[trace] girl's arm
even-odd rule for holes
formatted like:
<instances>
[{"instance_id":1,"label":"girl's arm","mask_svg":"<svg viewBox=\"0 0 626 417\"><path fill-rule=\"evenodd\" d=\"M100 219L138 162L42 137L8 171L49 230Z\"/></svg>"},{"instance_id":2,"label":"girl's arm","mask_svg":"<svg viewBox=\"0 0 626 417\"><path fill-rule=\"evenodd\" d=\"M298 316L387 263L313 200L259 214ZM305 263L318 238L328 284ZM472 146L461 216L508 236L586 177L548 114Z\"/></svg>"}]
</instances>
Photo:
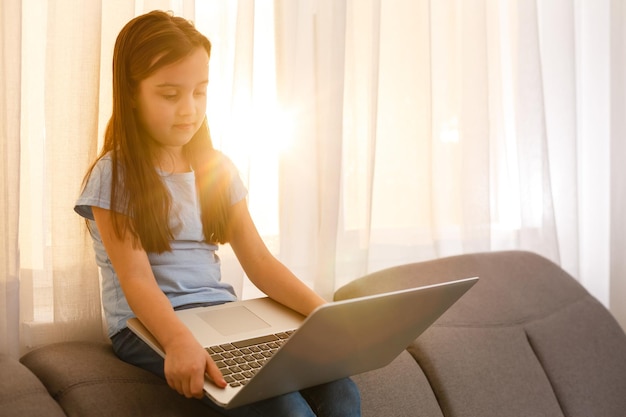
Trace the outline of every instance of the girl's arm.
<instances>
[{"instance_id":1,"label":"girl's arm","mask_svg":"<svg viewBox=\"0 0 626 417\"><path fill-rule=\"evenodd\" d=\"M217 386L225 387L226 383L221 373L208 354L176 316L170 302L158 285L154 276L145 250L139 247L133 247L132 237L127 233L121 240L114 232L110 211L102 208L92 207L93 214L106 251L118 276L121 287L131 308L142 323L156 338L165 351L165 373L168 384L184 396L201 398L203 394L204 374L207 373Z\"/></svg>"},{"instance_id":2,"label":"girl's arm","mask_svg":"<svg viewBox=\"0 0 626 417\"><path fill-rule=\"evenodd\" d=\"M247 207L246 201L243 200L232 206L232 216L230 234L230 243L238 259L249 278L260 290L276 301L302 314L307 315L320 305L326 302L317 294L302 282L270 253L260 236L252 220Z\"/></svg>"}]
</instances>

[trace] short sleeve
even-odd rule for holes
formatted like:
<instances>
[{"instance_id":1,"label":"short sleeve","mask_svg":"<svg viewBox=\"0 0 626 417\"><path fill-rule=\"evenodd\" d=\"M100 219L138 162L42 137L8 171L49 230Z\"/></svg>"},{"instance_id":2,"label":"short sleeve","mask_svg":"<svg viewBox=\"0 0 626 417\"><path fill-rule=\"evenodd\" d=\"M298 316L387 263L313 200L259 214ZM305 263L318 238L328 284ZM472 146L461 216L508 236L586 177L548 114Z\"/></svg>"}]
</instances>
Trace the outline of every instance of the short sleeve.
<instances>
[{"instance_id":1,"label":"short sleeve","mask_svg":"<svg viewBox=\"0 0 626 417\"><path fill-rule=\"evenodd\" d=\"M74 209L78 214L90 220L94 220L91 208L94 206L110 210L111 208L111 193L112 163L111 158L105 157L99 160L94 167L80 195L75 204Z\"/></svg>"},{"instance_id":2,"label":"short sleeve","mask_svg":"<svg viewBox=\"0 0 626 417\"><path fill-rule=\"evenodd\" d=\"M234 164L229 158L224 155L224 159L227 165L228 169L230 173L230 196L231 204L233 205L237 203L246 198L248 191L242 180L238 170Z\"/></svg>"}]
</instances>

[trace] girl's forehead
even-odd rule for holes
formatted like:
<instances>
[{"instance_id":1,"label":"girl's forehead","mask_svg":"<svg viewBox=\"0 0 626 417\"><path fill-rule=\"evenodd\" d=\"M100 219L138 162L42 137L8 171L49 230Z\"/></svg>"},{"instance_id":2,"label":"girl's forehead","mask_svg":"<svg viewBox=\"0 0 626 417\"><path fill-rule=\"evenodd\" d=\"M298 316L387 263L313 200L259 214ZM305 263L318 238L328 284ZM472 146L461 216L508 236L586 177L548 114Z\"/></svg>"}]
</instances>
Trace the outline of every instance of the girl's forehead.
<instances>
[{"instance_id":1,"label":"girl's forehead","mask_svg":"<svg viewBox=\"0 0 626 417\"><path fill-rule=\"evenodd\" d=\"M158 69L142 82L157 86L186 85L196 85L208 80L209 59L208 55L204 48L198 47L190 54L181 60L164 66Z\"/></svg>"}]
</instances>

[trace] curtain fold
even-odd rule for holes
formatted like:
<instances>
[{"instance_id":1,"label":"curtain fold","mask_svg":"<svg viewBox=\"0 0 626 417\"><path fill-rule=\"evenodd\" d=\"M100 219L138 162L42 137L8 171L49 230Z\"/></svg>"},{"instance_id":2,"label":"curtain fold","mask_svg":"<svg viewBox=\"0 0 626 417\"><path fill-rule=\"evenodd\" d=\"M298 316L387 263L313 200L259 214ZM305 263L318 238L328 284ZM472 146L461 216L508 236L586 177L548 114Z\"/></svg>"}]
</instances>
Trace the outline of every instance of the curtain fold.
<instances>
[{"instance_id":1,"label":"curtain fold","mask_svg":"<svg viewBox=\"0 0 626 417\"><path fill-rule=\"evenodd\" d=\"M560 263L560 250L556 237L551 178L549 170L547 150L543 82L540 54L540 48L537 5L534 1L518 1L515 13L518 20L513 26L518 31L514 35L517 43L511 46L514 48L517 66L514 70L516 79L513 86L515 95L515 140L517 144L517 165L519 170L520 196L520 216L521 224L519 240L519 247L539 252L556 263Z\"/></svg>"},{"instance_id":2,"label":"curtain fold","mask_svg":"<svg viewBox=\"0 0 626 417\"><path fill-rule=\"evenodd\" d=\"M72 1L0 0L0 193L0 306L0 350L15 356L41 344L65 340L103 338L98 274L85 225L72 209L85 170L98 151L111 110L111 59L115 38L128 19L153 9L170 10L191 20L213 41L207 114L214 144L235 161L248 188L250 210L270 250L302 279L329 300L336 288L366 273L394 265L463 253L507 249L530 249L560 264L614 312L626 328L626 312L620 301L626 294L625 267L622 262L624 186L621 164L626 101L624 7L620 1L433 0L237 0L140 0ZM219 249L224 276L243 298L256 296L228 245Z\"/></svg>"},{"instance_id":3,"label":"curtain fold","mask_svg":"<svg viewBox=\"0 0 626 417\"><path fill-rule=\"evenodd\" d=\"M2 150L0 160L0 231L1 235L0 242L0 307L0 351L15 355L19 353L19 248L18 240L20 180L20 141L15 139L20 137L21 64L22 26L21 6L15 3L3 4L0 10L0 146Z\"/></svg>"},{"instance_id":4,"label":"curtain fold","mask_svg":"<svg viewBox=\"0 0 626 417\"><path fill-rule=\"evenodd\" d=\"M313 272L315 277L314 289L328 299L332 298L335 287L338 223L340 203L343 138L343 113L346 22L346 2L337 0L318 1L313 17L314 44L312 51L315 59L314 82L317 87L311 105L314 114L317 163L314 171L317 184L315 190L318 207L318 232L315 237L317 258L312 257L317 267Z\"/></svg>"},{"instance_id":5,"label":"curtain fold","mask_svg":"<svg viewBox=\"0 0 626 417\"><path fill-rule=\"evenodd\" d=\"M610 251L610 295L609 304L613 313L626 328L626 305L623 301L626 293L626 257L622 254L626 245L626 177L623 171L623 157L626 153L626 119L623 112L626 107L626 53L626 29L623 24L626 19L626 6L621 0L613 0L610 5L611 27L611 66L610 75L611 95L611 136L610 141L611 157L610 161L611 177Z\"/></svg>"},{"instance_id":6,"label":"curtain fold","mask_svg":"<svg viewBox=\"0 0 626 417\"><path fill-rule=\"evenodd\" d=\"M89 236L85 232L85 222L73 212L74 203L79 193L83 175L97 151L98 117L99 78L101 33L101 8L98 2L87 2L73 3L59 2L48 8L43 102L45 111L45 118L43 169L44 210L49 211L44 217L42 243L45 248L44 269L48 269L54 301L51 311L54 323L59 323L63 339L74 339L79 338L96 339L102 337L99 280ZM77 19L74 25L66 25L66 17L73 14ZM41 341L32 339L33 346L40 345Z\"/></svg>"},{"instance_id":7,"label":"curtain fold","mask_svg":"<svg viewBox=\"0 0 626 417\"><path fill-rule=\"evenodd\" d=\"M350 1L346 4L345 74L344 78L342 154L341 185L341 193L338 217L337 248L336 258L337 278L336 286L345 281L345 277L364 275L369 270L372 210L374 203L374 180L375 176L378 127L378 100L380 81L380 62L381 4L380 0L369 0L356 4Z\"/></svg>"},{"instance_id":8,"label":"curtain fold","mask_svg":"<svg viewBox=\"0 0 626 417\"><path fill-rule=\"evenodd\" d=\"M568 0L537 2L538 29L540 40L539 48L541 65L545 130L549 171L555 216L555 223L560 255L560 264L569 272L575 276L579 276L579 212L578 208L579 190L579 179L577 175L578 155L577 143L578 139L576 120L577 115L575 31L574 3Z\"/></svg>"}]
</instances>

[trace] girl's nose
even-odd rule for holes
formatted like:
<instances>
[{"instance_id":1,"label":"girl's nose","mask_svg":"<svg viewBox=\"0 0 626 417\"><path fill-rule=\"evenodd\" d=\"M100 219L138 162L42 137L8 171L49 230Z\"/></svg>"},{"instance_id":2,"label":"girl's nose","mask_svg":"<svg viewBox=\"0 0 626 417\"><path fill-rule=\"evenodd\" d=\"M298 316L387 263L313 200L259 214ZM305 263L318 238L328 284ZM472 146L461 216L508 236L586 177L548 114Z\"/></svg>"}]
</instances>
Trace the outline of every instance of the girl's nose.
<instances>
[{"instance_id":1,"label":"girl's nose","mask_svg":"<svg viewBox=\"0 0 626 417\"><path fill-rule=\"evenodd\" d=\"M179 116L185 116L194 115L196 111L196 107L195 102L193 95L189 95L184 97L179 101L178 112Z\"/></svg>"}]
</instances>

